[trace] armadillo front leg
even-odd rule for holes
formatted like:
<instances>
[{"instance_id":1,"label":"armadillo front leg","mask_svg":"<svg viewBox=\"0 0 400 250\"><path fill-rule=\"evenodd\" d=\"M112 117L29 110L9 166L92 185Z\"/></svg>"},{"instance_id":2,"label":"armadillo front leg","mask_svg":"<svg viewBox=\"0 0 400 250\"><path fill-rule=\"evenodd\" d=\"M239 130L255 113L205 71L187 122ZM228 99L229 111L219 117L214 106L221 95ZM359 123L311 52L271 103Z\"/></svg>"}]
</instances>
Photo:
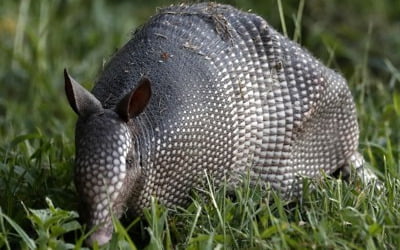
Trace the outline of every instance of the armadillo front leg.
<instances>
[{"instance_id":1,"label":"armadillo front leg","mask_svg":"<svg viewBox=\"0 0 400 250\"><path fill-rule=\"evenodd\" d=\"M383 184L378 180L377 176L373 173L371 169L365 166L367 164L366 163L363 157L359 152L355 152L349 159L346 164L346 165L341 168L341 172L343 176L347 179L350 178L355 175L356 176L366 185L373 183L374 183L376 187L380 190L384 189L383 188Z\"/></svg>"}]
</instances>

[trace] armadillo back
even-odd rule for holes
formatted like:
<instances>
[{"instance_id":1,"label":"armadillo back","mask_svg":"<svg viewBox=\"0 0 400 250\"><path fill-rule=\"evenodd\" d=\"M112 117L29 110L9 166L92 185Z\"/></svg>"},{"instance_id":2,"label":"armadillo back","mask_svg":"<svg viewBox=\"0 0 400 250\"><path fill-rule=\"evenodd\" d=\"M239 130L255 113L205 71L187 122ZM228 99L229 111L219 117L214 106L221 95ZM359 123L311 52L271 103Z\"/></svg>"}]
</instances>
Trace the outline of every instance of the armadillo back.
<instances>
[{"instance_id":1,"label":"armadillo back","mask_svg":"<svg viewBox=\"0 0 400 250\"><path fill-rule=\"evenodd\" d=\"M134 35L133 39L116 54L107 66L92 93L108 108L112 108L119 99L132 89L143 74L151 80L153 93L149 106L134 122L140 133L136 140L144 175L143 185L132 205L138 210L149 203L150 196L154 195L167 205L183 204L187 199L188 190L203 177L205 170L220 181L228 171L234 178L249 171L254 180L260 178L278 190L287 198L297 197L301 190L301 176L315 177L321 174L321 170L330 173L344 165L347 159L357 150L358 130L352 97L345 82L338 74L324 66L307 52L275 31L260 17L222 5L203 3L203 4L175 6L162 10Z\"/></svg>"}]
</instances>

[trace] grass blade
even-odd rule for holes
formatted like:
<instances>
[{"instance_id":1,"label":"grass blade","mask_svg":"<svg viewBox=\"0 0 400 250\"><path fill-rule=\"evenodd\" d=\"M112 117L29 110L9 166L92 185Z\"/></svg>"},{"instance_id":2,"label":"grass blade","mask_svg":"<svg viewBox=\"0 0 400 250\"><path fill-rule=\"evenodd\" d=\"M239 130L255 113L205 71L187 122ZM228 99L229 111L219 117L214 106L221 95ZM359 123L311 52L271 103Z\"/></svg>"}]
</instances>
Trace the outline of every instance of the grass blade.
<instances>
[{"instance_id":1,"label":"grass blade","mask_svg":"<svg viewBox=\"0 0 400 250\"><path fill-rule=\"evenodd\" d=\"M34 240L30 238L27 234L21 227L5 214L2 211L1 206L0 208L0 217L4 218L14 229L29 249L37 249L36 245Z\"/></svg>"}]
</instances>

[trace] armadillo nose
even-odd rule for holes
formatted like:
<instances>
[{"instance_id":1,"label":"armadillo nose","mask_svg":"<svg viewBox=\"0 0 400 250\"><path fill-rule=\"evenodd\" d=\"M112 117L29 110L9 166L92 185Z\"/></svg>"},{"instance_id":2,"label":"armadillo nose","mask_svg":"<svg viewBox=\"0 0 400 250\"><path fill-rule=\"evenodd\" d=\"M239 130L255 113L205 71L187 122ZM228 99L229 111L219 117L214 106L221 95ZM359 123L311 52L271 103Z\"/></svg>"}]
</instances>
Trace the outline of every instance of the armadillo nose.
<instances>
[{"instance_id":1,"label":"armadillo nose","mask_svg":"<svg viewBox=\"0 0 400 250\"><path fill-rule=\"evenodd\" d=\"M94 232L86 241L86 242L89 246L93 246L95 243L96 241L99 246L100 246L105 244L111 240L112 234L104 231L99 230L99 231Z\"/></svg>"}]
</instances>

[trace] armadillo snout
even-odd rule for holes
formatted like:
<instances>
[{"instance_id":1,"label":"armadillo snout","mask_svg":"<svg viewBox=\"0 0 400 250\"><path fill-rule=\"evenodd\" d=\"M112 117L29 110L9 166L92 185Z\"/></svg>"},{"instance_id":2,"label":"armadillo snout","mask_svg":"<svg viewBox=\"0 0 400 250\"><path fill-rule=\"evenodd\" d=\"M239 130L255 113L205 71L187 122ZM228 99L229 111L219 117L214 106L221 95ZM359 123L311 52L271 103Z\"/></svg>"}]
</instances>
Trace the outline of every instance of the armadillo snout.
<instances>
[{"instance_id":1,"label":"armadillo snout","mask_svg":"<svg viewBox=\"0 0 400 250\"><path fill-rule=\"evenodd\" d=\"M110 241L112 236L112 232L107 230L99 229L101 230L96 231L92 234L89 237L86 241L86 244L90 245L88 246L93 246L95 243L96 241L99 246L106 244L109 240Z\"/></svg>"},{"instance_id":2,"label":"armadillo snout","mask_svg":"<svg viewBox=\"0 0 400 250\"><path fill-rule=\"evenodd\" d=\"M80 135L76 143L75 179L75 183L81 199L86 205L88 217L84 219L93 227L99 226L100 230L95 232L88 241L90 242L96 241L103 244L110 239L112 231L112 224L111 219L112 215L118 217L123 213L129 188L126 184L129 178L127 162L127 156L132 148L132 139L127 125L123 122L111 112L106 111L103 115L93 116L86 120L81 121L78 125Z\"/></svg>"}]
</instances>

